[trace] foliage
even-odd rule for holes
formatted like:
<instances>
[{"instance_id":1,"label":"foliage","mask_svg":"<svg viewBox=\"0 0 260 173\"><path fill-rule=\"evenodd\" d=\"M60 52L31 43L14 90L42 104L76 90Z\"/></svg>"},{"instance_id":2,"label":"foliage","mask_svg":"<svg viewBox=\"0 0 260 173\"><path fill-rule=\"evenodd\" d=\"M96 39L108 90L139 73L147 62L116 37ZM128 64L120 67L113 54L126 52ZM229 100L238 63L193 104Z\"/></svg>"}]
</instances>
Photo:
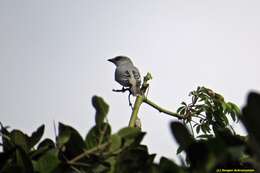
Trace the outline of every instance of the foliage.
<instances>
[{"instance_id":1,"label":"foliage","mask_svg":"<svg viewBox=\"0 0 260 173\"><path fill-rule=\"evenodd\" d=\"M184 122L187 123L192 123L194 128L196 129L196 133L199 134L202 132L202 135L198 137L208 138L213 136L211 132L213 131L214 134L217 135L219 131L225 131L229 133L233 133L229 130L231 129L233 130L229 123L228 116L229 114L233 121L238 121L240 113L240 109L233 103L229 102L225 102L224 97L219 94L214 92L210 89L203 87L198 87L197 90L193 91L188 94L192 97L192 101L188 104L182 101L182 106L177 109L177 113L185 117Z\"/></svg>"},{"instance_id":2,"label":"foliage","mask_svg":"<svg viewBox=\"0 0 260 173\"><path fill-rule=\"evenodd\" d=\"M179 152L183 150L186 154L186 161L179 165L167 158L162 157L158 163L154 162L155 154L149 154L148 147L140 143L145 135L139 128L128 127L123 128L116 133L111 134L111 127L106 118L109 110L109 105L101 98L95 95L92 99L92 103L96 111L95 120L95 125L90 129L85 138L80 135L77 130L70 126L59 122L58 133L55 141L47 138L41 139L44 132L44 125L42 125L34 132L30 135L26 134L19 130L9 130L9 128L1 124L2 147L3 151L0 154L0 173L71 173L69 172L82 173L167 173L171 172L182 173L196 172L200 173L207 172L215 172L219 169L225 169L243 168L258 169L260 157L259 151L260 141L258 124L260 111L259 107L260 103L260 95L253 93L249 95L248 103L240 116L240 111L236 105L229 102L225 102L222 96L204 87L200 87L195 91L191 92L192 102L189 104L183 102L177 112L184 117L182 121L173 121L170 126L173 135L180 146ZM237 121L240 117L250 133L249 137L240 136L231 131L227 116L230 116L233 121ZM192 124L192 129L196 127L199 136L193 135L185 125Z\"/></svg>"}]
</instances>

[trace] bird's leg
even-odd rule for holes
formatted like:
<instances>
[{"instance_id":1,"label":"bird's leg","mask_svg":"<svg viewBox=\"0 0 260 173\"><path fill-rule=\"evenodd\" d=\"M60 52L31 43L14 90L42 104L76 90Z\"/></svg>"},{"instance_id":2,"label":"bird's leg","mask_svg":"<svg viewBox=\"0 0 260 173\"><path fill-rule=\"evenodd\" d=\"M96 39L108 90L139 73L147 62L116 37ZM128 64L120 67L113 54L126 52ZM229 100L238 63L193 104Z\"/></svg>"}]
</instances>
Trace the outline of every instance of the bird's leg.
<instances>
[{"instance_id":1,"label":"bird's leg","mask_svg":"<svg viewBox=\"0 0 260 173\"><path fill-rule=\"evenodd\" d=\"M131 89L122 87L122 89L113 89L112 91L116 92L120 92L131 91L129 90Z\"/></svg>"},{"instance_id":2,"label":"bird's leg","mask_svg":"<svg viewBox=\"0 0 260 173\"><path fill-rule=\"evenodd\" d=\"M130 99L131 93L130 91L128 97L129 105L133 111L133 107Z\"/></svg>"}]
</instances>

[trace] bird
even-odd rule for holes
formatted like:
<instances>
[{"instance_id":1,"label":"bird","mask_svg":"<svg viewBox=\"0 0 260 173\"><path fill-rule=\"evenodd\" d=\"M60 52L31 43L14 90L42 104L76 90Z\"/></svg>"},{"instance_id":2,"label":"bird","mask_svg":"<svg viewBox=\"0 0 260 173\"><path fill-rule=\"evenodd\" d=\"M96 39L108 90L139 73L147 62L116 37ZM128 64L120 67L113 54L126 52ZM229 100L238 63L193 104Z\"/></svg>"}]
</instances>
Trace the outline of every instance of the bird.
<instances>
[{"instance_id":1,"label":"bird","mask_svg":"<svg viewBox=\"0 0 260 173\"><path fill-rule=\"evenodd\" d=\"M109 59L107 60L111 62L116 66L115 75L115 81L116 81L123 86L122 92L124 89L125 91L124 87L127 87L132 95L135 96L136 96L141 93L140 87L141 83L141 76L139 71L137 67L135 67L132 61L129 57L125 56L117 56L111 59Z\"/></svg>"}]
</instances>

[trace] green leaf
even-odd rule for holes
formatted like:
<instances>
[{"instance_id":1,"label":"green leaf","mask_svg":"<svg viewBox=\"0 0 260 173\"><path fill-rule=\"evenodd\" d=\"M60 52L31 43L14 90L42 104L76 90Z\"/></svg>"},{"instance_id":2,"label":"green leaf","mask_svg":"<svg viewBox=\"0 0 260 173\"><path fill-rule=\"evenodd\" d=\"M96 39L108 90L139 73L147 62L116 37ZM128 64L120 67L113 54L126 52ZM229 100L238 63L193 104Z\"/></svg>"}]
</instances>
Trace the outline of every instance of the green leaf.
<instances>
[{"instance_id":1,"label":"green leaf","mask_svg":"<svg viewBox=\"0 0 260 173\"><path fill-rule=\"evenodd\" d=\"M202 132L205 134L207 133L205 124L202 124L201 127Z\"/></svg>"},{"instance_id":2,"label":"green leaf","mask_svg":"<svg viewBox=\"0 0 260 173\"><path fill-rule=\"evenodd\" d=\"M29 146L27 147L31 148L35 146L40 140L42 138L44 131L44 127L46 126L42 125L36 130L36 131L32 133L31 137L29 137L28 144Z\"/></svg>"},{"instance_id":3,"label":"green leaf","mask_svg":"<svg viewBox=\"0 0 260 173\"><path fill-rule=\"evenodd\" d=\"M109 110L109 106L108 105L102 98L97 96L93 96L92 99L92 103L94 107L96 110L95 121L97 126L101 126L102 122L103 123L106 116Z\"/></svg>"},{"instance_id":4,"label":"green leaf","mask_svg":"<svg viewBox=\"0 0 260 173\"><path fill-rule=\"evenodd\" d=\"M232 103L230 104L232 104L232 108L234 112L238 115L241 113L240 109L236 104Z\"/></svg>"},{"instance_id":5,"label":"green leaf","mask_svg":"<svg viewBox=\"0 0 260 173\"><path fill-rule=\"evenodd\" d=\"M203 138L208 139L213 137L213 135L211 134L205 134L197 136L197 138Z\"/></svg>"},{"instance_id":6,"label":"green leaf","mask_svg":"<svg viewBox=\"0 0 260 173\"><path fill-rule=\"evenodd\" d=\"M57 137L57 144L59 148L60 148L67 143L70 139L71 135L71 131L68 129L65 130L65 129L61 131Z\"/></svg>"},{"instance_id":7,"label":"green leaf","mask_svg":"<svg viewBox=\"0 0 260 173\"><path fill-rule=\"evenodd\" d=\"M182 106L177 109L177 113L180 113L184 108L185 110L185 106Z\"/></svg>"},{"instance_id":8,"label":"green leaf","mask_svg":"<svg viewBox=\"0 0 260 173\"><path fill-rule=\"evenodd\" d=\"M4 153L6 151L7 151L11 150L14 146L12 142L11 143L10 133L7 129L7 127L4 127L0 121L1 130L0 133L2 138L3 148Z\"/></svg>"},{"instance_id":9,"label":"green leaf","mask_svg":"<svg viewBox=\"0 0 260 173\"><path fill-rule=\"evenodd\" d=\"M16 145L20 146L27 154L29 152L29 148L28 143L29 137L21 131L19 130L12 130L10 134L11 141Z\"/></svg>"},{"instance_id":10,"label":"green leaf","mask_svg":"<svg viewBox=\"0 0 260 173\"><path fill-rule=\"evenodd\" d=\"M136 136L141 133L140 129L131 127L126 127L122 129L118 132L119 133L117 134L123 138L131 138Z\"/></svg>"},{"instance_id":11,"label":"green leaf","mask_svg":"<svg viewBox=\"0 0 260 173\"><path fill-rule=\"evenodd\" d=\"M201 126L202 125L198 125L196 128L196 133L199 134Z\"/></svg>"},{"instance_id":12,"label":"green leaf","mask_svg":"<svg viewBox=\"0 0 260 173\"><path fill-rule=\"evenodd\" d=\"M20 170L18 171L25 173L33 173L33 166L31 161L29 157L22 147L21 146L17 146L16 153L16 162L18 167L19 165Z\"/></svg>"},{"instance_id":13,"label":"green leaf","mask_svg":"<svg viewBox=\"0 0 260 173\"><path fill-rule=\"evenodd\" d=\"M177 173L184 173L184 170L172 161L164 157L163 156L160 160L159 164L159 168L160 172L165 173L172 173L170 172Z\"/></svg>"},{"instance_id":14,"label":"green leaf","mask_svg":"<svg viewBox=\"0 0 260 173\"><path fill-rule=\"evenodd\" d=\"M129 148L120 153L117 157L117 161L116 165L115 170L116 173L146 173L151 172L151 168L155 155L149 155L148 152L147 147L142 145L140 145L138 146L133 148Z\"/></svg>"},{"instance_id":15,"label":"green leaf","mask_svg":"<svg viewBox=\"0 0 260 173\"><path fill-rule=\"evenodd\" d=\"M99 144L103 144L105 142L109 141L109 140L111 133L111 128L109 124L108 123L104 123L99 126L101 127L96 126L92 127L90 131L88 133L85 139L86 148L89 149L90 149L98 145Z\"/></svg>"},{"instance_id":16,"label":"green leaf","mask_svg":"<svg viewBox=\"0 0 260 173\"><path fill-rule=\"evenodd\" d=\"M188 130L182 123L176 122L172 122L171 125L171 130L176 140L182 148L187 149L188 146L194 142L194 138L191 135Z\"/></svg>"},{"instance_id":17,"label":"green leaf","mask_svg":"<svg viewBox=\"0 0 260 173\"><path fill-rule=\"evenodd\" d=\"M35 150L30 153L30 157L34 160L36 160L49 150L55 148L55 146L54 142L50 139L47 138L45 139L41 142L39 144L37 148L37 150Z\"/></svg>"},{"instance_id":18,"label":"green leaf","mask_svg":"<svg viewBox=\"0 0 260 173\"><path fill-rule=\"evenodd\" d=\"M63 153L67 159L71 159L81 153L82 153L85 148L86 148L85 143L78 131L73 128L73 127L60 123L59 124L59 131L57 139L57 141L61 142L59 145L60 148L62 145L62 151L64 151ZM69 140L68 138L69 135Z\"/></svg>"},{"instance_id":19,"label":"green leaf","mask_svg":"<svg viewBox=\"0 0 260 173\"><path fill-rule=\"evenodd\" d=\"M131 127L128 127L121 129L117 134L122 138L124 142L124 146L128 146L134 143L140 143L143 138L145 134L146 133L140 132L142 131L138 128Z\"/></svg>"},{"instance_id":20,"label":"green leaf","mask_svg":"<svg viewBox=\"0 0 260 173\"><path fill-rule=\"evenodd\" d=\"M250 134L251 139L252 139L256 142L257 148L256 146L254 151L260 160L260 153L259 149L260 145L260 124L259 126L260 118L260 107L259 109L260 101L260 94L259 94L252 92L248 95L247 104L243 109L242 112L243 112L243 116L241 116L242 121L246 128L248 132L248 134Z\"/></svg>"},{"instance_id":21,"label":"green leaf","mask_svg":"<svg viewBox=\"0 0 260 173\"><path fill-rule=\"evenodd\" d=\"M228 118L226 117L227 116L222 114L222 118L225 125L228 125L229 123Z\"/></svg>"},{"instance_id":22,"label":"green leaf","mask_svg":"<svg viewBox=\"0 0 260 173\"><path fill-rule=\"evenodd\" d=\"M236 121L236 114L234 112L230 112L230 115L233 121Z\"/></svg>"},{"instance_id":23,"label":"green leaf","mask_svg":"<svg viewBox=\"0 0 260 173\"><path fill-rule=\"evenodd\" d=\"M55 144L51 139L47 138L45 139L40 143L39 144L37 148L38 149L39 149L43 147L46 148L44 147L49 148L55 148Z\"/></svg>"},{"instance_id":24,"label":"green leaf","mask_svg":"<svg viewBox=\"0 0 260 173\"><path fill-rule=\"evenodd\" d=\"M9 150L4 152L0 152L0 164L1 162L0 167L0 173L3 167L7 167L7 165L4 165L7 163L8 165L8 159L12 158L12 156L16 149L14 148L13 148Z\"/></svg>"},{"instance_id":25,"label":"green leaf","mask_svg":"<svg viewBox=\"0 0 260 173\"><path fill-rule=\"evenodd\" d=\"M50 150L45 154L34 164L35 170L39 172L40 173L53 173L56 167L57 168L59 166L60 162L58 158L58 151L54 149L53 149L51 150Z\"/></svg>"},{"instance_id":26,"label":"green leaf","mask_svg":"<svg viewBox=\"0 0 260 173\"><path fill-rule=\"evenodd\" d=\"M115 134L111 136L110 141L111 139L110 151L113 152L117 150L121 147L122 143L122 139L119 135Z\"/></svg>"},{"instance_id":27,"label":"green leaf","mask_svg":"<svg viewBox=\"0 0 260 173\"><path fill-rule=\"evenodd\" d=\"M183 150L184 152L184 148L180 147L182 146L179 146L176 152L176 154L178 154L182 152Z\"/></svg>"}]
</instances>

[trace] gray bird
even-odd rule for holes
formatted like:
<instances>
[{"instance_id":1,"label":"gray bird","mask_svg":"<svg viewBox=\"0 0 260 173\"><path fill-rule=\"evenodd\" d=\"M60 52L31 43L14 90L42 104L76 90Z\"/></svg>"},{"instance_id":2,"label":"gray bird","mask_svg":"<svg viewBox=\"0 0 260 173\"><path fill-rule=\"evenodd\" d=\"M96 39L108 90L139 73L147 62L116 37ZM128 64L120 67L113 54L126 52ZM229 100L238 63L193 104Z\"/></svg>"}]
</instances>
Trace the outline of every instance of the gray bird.
<instances>
[{"instance_id":1,"label":"gray bird","mask_svg":"<svg viewBox=\"0 0 260 173\"><path fill-rule=\"evenodd\" d=\"M128 87L130 89L130 93L134 96L141 93L140 92L141 78L139 70L136 68L130 58L129 58L125 56L117 56L109 60L108 58L108 60L116 65L115 76L115 80L120 84L123 86L123 91L124 89L124 87Z\"/></svg>"}]
</instances>

